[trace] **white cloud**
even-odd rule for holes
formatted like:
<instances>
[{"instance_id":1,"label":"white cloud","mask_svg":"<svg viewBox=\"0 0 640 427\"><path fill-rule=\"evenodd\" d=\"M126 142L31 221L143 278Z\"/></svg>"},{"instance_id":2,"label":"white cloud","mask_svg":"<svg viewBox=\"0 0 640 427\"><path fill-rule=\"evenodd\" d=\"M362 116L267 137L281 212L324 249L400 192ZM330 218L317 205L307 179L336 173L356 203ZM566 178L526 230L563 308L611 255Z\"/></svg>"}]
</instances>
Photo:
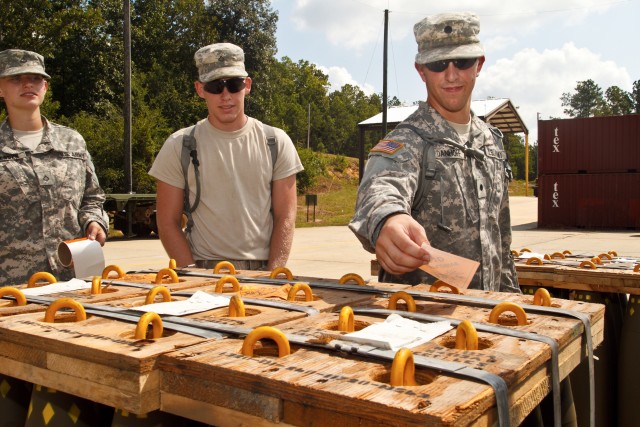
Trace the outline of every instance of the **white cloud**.
<instances>
[{"instance_id":1,"label":"white cloud","mask_svg":"<svg viewBox=\"0 0 640 427\"><path fill-rule=\"evenodd\" d=\"M317 65L317 68L325 74L329 76L329 83L330 81L332 91L339 90L346 84L358 87L368 96L376 92L373 86L369 84L362 85L356 81L346 68L335 66L328 67Z\"/></svg>"},{"instance_id":2,"label":"white cloud","mask_svg":"<svg viewBox=\"0 0 640 427\"><path fill-rule=\"evenodd\" d=\"M510 98L514 104L519 107L519 113L532 134L535 134L537 126L537 113L545 120L551 117L564 117L560 98L564 92L574 92L577 82L592 79L605 91L609 86L616 85L627 91L631 90L632 81L626 69L618 66L614 62L604 60L598 55L585 48L578 48L572 43L567 43L558 49L547 49L540 51L530 48L519 51L513 57L500 59L494 64L483 69L477 82L473 99L482 99L489 96Z\"/></svg>"},{"instance_id":3,"label":"white cloud","mask_svg":"<svg viewBox=\"0 0 640 427\"><path fill-rule=\"evenodd\" d=\"M514 0L507 2L500 0L488 0L481 2L474 0L459 0L454 5L444 2L440 4L426 3L422 0L399 0L392 3L386 0L297 0L293 9L292 18L298 30L321 32L331 44L343 48L359 50L368 44L378 43L383 26L383 11L387 8L390 12L390 35L399 41L412 34L413 24L430 14L452 11L472 11L480 16L482 23L482 32L491 35L525 35L549 22L554 22L563 26L572 26L580 23L589 16L606 12L614 4L600 0L538 0L534 2L526 0Z\"/></svg>"}]
</instances>

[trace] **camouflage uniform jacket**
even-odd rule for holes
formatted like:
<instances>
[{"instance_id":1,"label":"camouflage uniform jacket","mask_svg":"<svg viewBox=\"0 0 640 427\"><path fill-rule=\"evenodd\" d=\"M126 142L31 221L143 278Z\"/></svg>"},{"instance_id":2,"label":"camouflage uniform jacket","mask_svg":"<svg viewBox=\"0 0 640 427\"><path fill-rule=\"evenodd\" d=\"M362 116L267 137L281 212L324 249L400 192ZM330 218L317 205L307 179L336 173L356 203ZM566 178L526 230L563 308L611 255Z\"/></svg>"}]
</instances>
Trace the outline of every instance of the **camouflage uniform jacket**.
<instances>
[{"instance_id":1,"label":"camouflage uniform jacket","mask_svg":"<svg viewBox=\"0 0 640 427\"><path fill-rule=\"evenodd\" d=\"M470 140L472 149L465 155L463 146L457 148L441 141L446 138L462 146L466 143L438 112L423 102L416 111L388 135L375 149L371 151L359 189L354 216L349 226L369 252L374 252L379 230L388 216L399 213L409 214L424 226L428 239L433 247L481 262L470 287L483 290L519 292L513 259L510 251L511 233L508 188L509 173L506 168L506 155L502 145L501 134L496 128L493 132L482 120L473 115ZM413 284L433 282L433 278L420 270L416 270L397 277L383 271L381 277L383 281ZM433 150L430 156L423 155L431 146ZM419 185L421 173L426 177ZM431 165L423 165L431 157Z\"/></svg>"},{"instance_id":2,"label":"camouflage uniform jacket","mask_svg":"<svg viewBox=\"0 0 640 427\"><path fill-rule=\"evenodd\" d=\"M44 118L43 139L33 152L17 143L7 119L0 126L0 245L0 286L25 283L33 272L42 271L50 272L60 280L67 280L72 277L72 270L61 265L57 255L58 244L65 240L84 236L88 222L95 221L108 231L108 218L103 210L104 194L100 187L84 140L78 132L69 128L51 123Z\"/></svg>"}]
</instances>

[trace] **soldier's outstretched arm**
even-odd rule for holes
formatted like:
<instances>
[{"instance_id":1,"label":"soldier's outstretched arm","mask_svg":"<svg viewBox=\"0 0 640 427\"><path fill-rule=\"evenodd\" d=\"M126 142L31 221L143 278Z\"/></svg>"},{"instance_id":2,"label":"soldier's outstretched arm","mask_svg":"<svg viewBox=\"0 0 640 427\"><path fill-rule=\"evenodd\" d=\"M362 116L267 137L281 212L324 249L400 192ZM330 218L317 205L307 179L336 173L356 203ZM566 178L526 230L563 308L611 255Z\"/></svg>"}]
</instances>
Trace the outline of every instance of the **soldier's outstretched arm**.
<instances>
[{"instance_id":1,"label":"soldier's outstretched arm","mask_svg":"<svg viewBox=\"0 0 640 427\"><path fill-rule=\"evenodd\" d=\"M381 229L375 246L376 258L384 270L392 274L398 275L410 272L415 270L421 266L428 263L430 259L428 251L421 246L425 243L429 244L424 228L408 214L396 214L387 218Z\"/></svg>"}]
</instances>

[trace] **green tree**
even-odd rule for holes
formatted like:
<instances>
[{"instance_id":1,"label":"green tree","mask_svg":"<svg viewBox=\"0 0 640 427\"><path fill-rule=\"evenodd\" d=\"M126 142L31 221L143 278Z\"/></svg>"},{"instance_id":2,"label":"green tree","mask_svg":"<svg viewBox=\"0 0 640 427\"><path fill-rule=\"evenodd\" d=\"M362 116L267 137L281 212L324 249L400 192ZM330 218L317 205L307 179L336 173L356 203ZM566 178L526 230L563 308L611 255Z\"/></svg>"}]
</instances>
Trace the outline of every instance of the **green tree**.
<instances>
[{"instance_id":1,"label":"green tree","mask_svg":"<svg viewBox=\"0 0 640 427\"><path fill-rule=\"evenodd\" d=\"M608 115L615 115L613 116L630 114L633 112L634 108L633 102L631 94L623 90L617 86L611 86L605 91L606 107L606 111Z\"/></svg>"},{"instance_id":2,"label":"green tree","mask_svg":"<svg viewBox=\"0 0 640 427\"><path fill-rule=\"evenodd\" d=\"M632 101L633 105L633 112L637 114L640 114L640 80L636 80L633 84L633 88L631 94Z\"/></svg>"},{"instance_id":3,"label":"green tree","mask_svg":"<svg viewBox=\"0 0 640 427\"><path fill-rule=\"evenodd\" d=\"M571 117L583 117L581 118L604 115L605 111L605 107L606 103L602 94L602 90L593 80L589 79L584 81L578 82L573 93L563 93L561 97L562 106L565 107L564 113Z\"/></svg>"}]
</instances>

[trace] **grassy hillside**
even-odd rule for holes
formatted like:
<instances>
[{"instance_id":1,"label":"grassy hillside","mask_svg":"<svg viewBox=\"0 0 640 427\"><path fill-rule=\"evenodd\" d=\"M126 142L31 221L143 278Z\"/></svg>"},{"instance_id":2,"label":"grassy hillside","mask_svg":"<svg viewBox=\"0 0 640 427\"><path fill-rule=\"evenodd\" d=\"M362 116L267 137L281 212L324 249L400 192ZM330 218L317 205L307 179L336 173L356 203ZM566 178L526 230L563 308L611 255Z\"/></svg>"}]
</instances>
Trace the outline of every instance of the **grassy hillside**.
<instances>
[{"instance_id":1,"label":"grassy hillside","mask_svg":"<svg viewBox=\"0 0 640 427\"><path fill-rule=\"evenodd\" d=\"M318 178L318 182L306 194L317 194L317 205L315 209L315 222L314 218L314 207L310 205L307 209L305 195L299 195L298 200L298 208L296 222L296 227L330 226L335 225L347 225L353 215L358 184L358 158L347 158L348 166L343 170L331 169L331 162L327 162L328 168L326 175ZM525 196L525 181L512 181L508 193L513 196ZM529 189L528 196L533 197L533 190Z\"/></svg>"}]
</instances>

